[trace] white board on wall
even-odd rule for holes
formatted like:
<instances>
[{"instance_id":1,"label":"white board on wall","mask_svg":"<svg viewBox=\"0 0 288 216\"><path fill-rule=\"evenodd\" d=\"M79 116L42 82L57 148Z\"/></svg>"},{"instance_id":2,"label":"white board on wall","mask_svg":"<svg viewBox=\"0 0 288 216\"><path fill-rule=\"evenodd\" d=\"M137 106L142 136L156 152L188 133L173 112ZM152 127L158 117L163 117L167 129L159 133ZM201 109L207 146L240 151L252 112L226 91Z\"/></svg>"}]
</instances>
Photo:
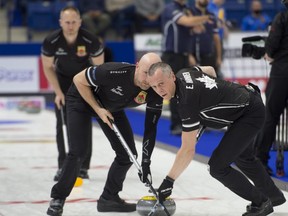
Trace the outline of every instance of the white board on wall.
<instances>
[{"instance_id":1,"label":"white board on wall","mask_svg":"<svg viewBox=\"0 0 288 216\"><path fill-rule=\"evenodd\" d=\"M30 93L39 92L39 69L38 56L8 56L10 57L1 56L0 61L0 93Z\"/></svg>"}]
</instances>

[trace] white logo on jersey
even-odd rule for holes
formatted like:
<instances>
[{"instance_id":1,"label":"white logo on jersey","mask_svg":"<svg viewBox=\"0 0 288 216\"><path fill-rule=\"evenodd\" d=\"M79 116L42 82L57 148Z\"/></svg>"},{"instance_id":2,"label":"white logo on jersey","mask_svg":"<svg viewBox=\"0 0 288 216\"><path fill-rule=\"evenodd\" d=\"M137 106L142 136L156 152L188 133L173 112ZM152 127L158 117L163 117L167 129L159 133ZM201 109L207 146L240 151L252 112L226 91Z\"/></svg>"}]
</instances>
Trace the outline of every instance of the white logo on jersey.
<instances>
[{"instance_id":1,"label":"white logo on jersey","mask_svg":"<svg viewBox=\"0 0 288 216\"><path fill-rule=\"evenodd\" d=\"M125 71L110 71L110 74L123 74L128 72L124 70Z\"/></svg>"},{"instance_id":2,"label":"white logo on jersey","mask_svg":"<svg viewBox=\"0 0 288 216\"><path fill-rule=\"evenodd\" d=\"M149 139L143 143L143 153L147 156L149 156L149 153L147 148L149 144Z\"/></svg>"},{"instance_id":3,"label":"white logo on jersey","mask_svg":"<svg viewBox=\"0 0 288 216\"><path fill-rule=\"evenodd\" d=\"M186 72L182 73L184 78L187 84L188 83L193 83L193 81L189 72Z\"/></svg>"},{"instance_id":4,"label":"white logo on jersey","mask_svg":"<svg viewBox=\"0 0 288 216\"><path fill-rule=\"evenodd\" d=\"M203 83L204 83L206 88L211 89L215 87L216 88L217 88L217 84L214 79L211 78L203 74L202 77L198 78L195 79Z\"/></svg>"},{"instance_id":5,"label":"white logo on jersey","mask_svg":"<svg viewBox=\"0 0 288 216\"><path fill-rule=\"evenodd\" d=\"M193 89L194 88L193 81L189 72L184 72L182 73L185 81L187 83L186 88L187 89Z\"/></svg>"},{"instance_id":6,"label":"white logo on jersey","mask_svg":"<svg viewBox=\"0 0 288 216\"><path fill-rule=\"evenodd\" d=\"M60 47L61 48L58 48L57 52L56 50L56 55L67 55L67 51L66 53L64 49Z\"/></svg>"},{"instance_id":7,"label":"white logo on jersey","mask_svg":"<svg viewBox=\"0 0 288 216\"><path fill-rule=\"evenodd\" d=\"M111 89L111 91L121 96L123 96L122 89L122 87L121 86L117 86L117 88L115 88Z\"/></svg>"}]
</instances>

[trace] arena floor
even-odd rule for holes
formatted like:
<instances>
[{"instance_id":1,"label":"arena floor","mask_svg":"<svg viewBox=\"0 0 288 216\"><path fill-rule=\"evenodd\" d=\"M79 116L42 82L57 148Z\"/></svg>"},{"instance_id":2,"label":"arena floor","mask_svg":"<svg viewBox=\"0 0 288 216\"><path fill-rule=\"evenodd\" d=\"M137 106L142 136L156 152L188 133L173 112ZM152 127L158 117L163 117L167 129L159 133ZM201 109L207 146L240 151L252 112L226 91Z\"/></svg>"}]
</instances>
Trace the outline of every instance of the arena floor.
<instances>
[{"instance_id":1,"label":"arena floor","mask_svg":"<svg viewBox=\"0 0 288 216\"><path fill-rule=\"evenodd\" d=\"M29 216L44 216L50 200L50 190L54 183L53 178L57 168L56 161L57 154L55 140L55 120L53 112L44 110L39 114L30 114L15 110L9 111L1 110L0 115L0 180L1 184L0 191L0 216L18 216L22 215ZM248 202L238 197L231 192L211 177L208 172L205 164L195 161L193 161L183 175L176 181L172 196L176 203L176 216L233 216L242 215ZM105 181L108 169L113 159L114 155L107 140L101 131L96 127L94 127L93 136L94 140L93 151L90 174L90 180L86 180L82 186L74 189L65 204L63 216L92 216L103 215L108 216L121 215L125 215L137 216L138 212L130 213L99 213L96 209L96 203L102 191ZM158 187L167 173L174 159L174 154L161 148L156 148L153 155L151 169L152 167L153 181L154 187ZM143 196L150 195L147 188L140 181L138 177L136 168L133 166L127 176L121 197L130 202L136 202ZM288 212L288 205L286 204L274 209L274 216L287 216ZM140 152L140 142L137 142L137 146ZM284 192L287 199L288 197L288 192Z\"/></svg>"}]
</instances>

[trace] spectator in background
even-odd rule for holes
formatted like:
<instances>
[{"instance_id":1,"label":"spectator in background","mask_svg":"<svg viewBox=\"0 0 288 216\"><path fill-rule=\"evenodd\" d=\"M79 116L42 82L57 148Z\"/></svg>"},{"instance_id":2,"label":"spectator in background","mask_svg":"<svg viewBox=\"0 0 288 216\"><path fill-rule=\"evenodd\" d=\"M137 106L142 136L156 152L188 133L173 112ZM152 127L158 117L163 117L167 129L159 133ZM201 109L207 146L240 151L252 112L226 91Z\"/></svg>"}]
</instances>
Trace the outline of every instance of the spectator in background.
<instances>
[{"instance_id":1,"label":"spectator in background","mask_svg":"<svg viewBox=\"0 0 288 216\"><path fill-rule=\"evenodd\" d=\"M186 4L188 0L174 0L167 4L164 9L161 18L163 35L162 42L162 61L170 65L176 74L180 69L185 68L189 66L189 49L190 47L189 42L191 37L190 32L192 27L196 28L197 26L202 25L210 20L210 15L198 16L193 16L189 10ZM170 130L171 134L176 135L180 135L182 131L181 121L177 109L177 102L175 98L171 98L170 103L171 121Z\"/></svg>"},{"instance_id":2,"label":"spectator in background","mask_svg":"<svg viewBox=\"0 0 288 216\"><path fill-rule=\"evenodd\" d=\"M106 8L112 19L112 27L116 32L119 39L133 38L133 28L131 28L131 25L133 25L135 11L134 0L105 0Z\"/></svg>"},{"instance_id":3,"label":"spectator in background","mask_svg":"<svg viewBox=\"0 0 288 216\"><path fill-rule=\"evenodd\" d=\"M217 19L217 23L219 31L219 35L222 42L228 37L229 31L228 27L226 24L226 11L224 6L225 0L210 0L207 9L209 11L215 15Z\"/></svg>"},{"instance_id":4,"label":"spectator in background","mask_svg":"<svg viewBox=\"0 0 288 216\"><path fill-rule=\"evenodd\" d=\"M192 14L197 16L204 15L213 17L213 20L204 24L202 29L198 29L194 28L191 38L192 41L191 46L191 55L192 53L190 64L196 64L202 66L212 66L215 70L217 74L217 77L221 77L220 70L221 65L222 61L222 49L218 26L217 25L217 20L213 13L212 13L206 9L209 3L209 0L195 0L195 6L191 8Z\"/></svg>"},{"instance_id":5,"label":"spectator in background","mask_svg":"<svg viewBox=\"0 0 288 216\"><path fill-rule=\"evenodd\" d=\"M103 0L82 0L80 1L79 2L79 8L82 15L82 23L86 29L95 35L99 36L104 37L106 31L110 25L111 21L110 15L106 12L105 5L105 1Z\"/></svg>"},{"instance_id":6,"label":"spectator in background","mask_svg":"<svg viewBox=\"0 0 288 216\"><path fill-rule=\"evenodd\" d=\"M135 20L134 24L135 28L135 32L139 33L143 32L143 24L144 22L155 23L159 23L159 30L161 30L160 27L160 20L161 14L163 10L165 5L164 0L134 0L135 2Z\"/></svg>"},{"instance_id":7,"label":"spectator in background","mask_svg":"<svg viewBox=\"0 0 288 216\"><path fill-rule=\"evenodd\" d=\"M267 14L263 13L261 1L257 0L252 0L250 8L251 14L244 17L242 21L241 28L242 31L267 31L268 27L271 22L271 19Z\"/></svg>"},{"instance_id":8,"label":"spectator in background","mask_svg":"<svg viewBox=\"0 0 288 216\"><path fill-rule=\"evenodd\" d=\"M224 55L224 51L225 53L224 46L224 42L227 41L229 33L229 27L231 27L232 26L230 22L227 21L226 15L226 11L224 6L225 0L212 0L208 5L207 9L214 14L217 18L217 23L219 31L220 41L221 41L222 53L221 58L222 56L222 61L223 63ZM218 72L221 74L221 71ZM220 71L220 68L219 69ZM223 77L223 74L222 75Z\"/></svg>"}]
</instances>

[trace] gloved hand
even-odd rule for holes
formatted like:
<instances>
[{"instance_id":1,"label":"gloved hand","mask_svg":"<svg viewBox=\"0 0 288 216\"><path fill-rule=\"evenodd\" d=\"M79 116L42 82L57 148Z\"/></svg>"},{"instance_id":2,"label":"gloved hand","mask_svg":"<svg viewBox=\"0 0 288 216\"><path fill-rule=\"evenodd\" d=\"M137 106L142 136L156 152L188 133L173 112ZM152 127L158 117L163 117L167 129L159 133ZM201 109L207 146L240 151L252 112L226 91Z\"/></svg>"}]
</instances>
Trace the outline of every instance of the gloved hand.
<instances>
[{"instance_id":1,"label":"gloved hand","mask_svg":"<svg viewBox=\"0 0 288 216\"><path fill-rule=\"evenodd\" d=\"M151 161L148 159L143 159L141 165L142 173L139 172L138 174L140 179L143 183L147 183L147 179L150 181L148 182L152 184L152 177L151 173L150 168Z\"/></svg>"},{"instance_id":2,"label":"gloved hand","mask_svg":"<svg viewBox=\"0 0 288 216\"><path fill-rule=\"evenodd\" d=\"M158 189L159 202L163 204L163 203L167 197L169 197L172 193L173 186L174 182L174 179L173 179L168 176L166 176L166 177L163 181L159 188Z\"/></svg>"}]
</instances>

